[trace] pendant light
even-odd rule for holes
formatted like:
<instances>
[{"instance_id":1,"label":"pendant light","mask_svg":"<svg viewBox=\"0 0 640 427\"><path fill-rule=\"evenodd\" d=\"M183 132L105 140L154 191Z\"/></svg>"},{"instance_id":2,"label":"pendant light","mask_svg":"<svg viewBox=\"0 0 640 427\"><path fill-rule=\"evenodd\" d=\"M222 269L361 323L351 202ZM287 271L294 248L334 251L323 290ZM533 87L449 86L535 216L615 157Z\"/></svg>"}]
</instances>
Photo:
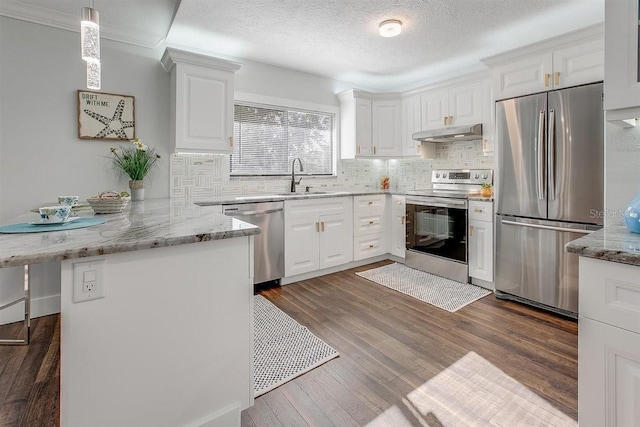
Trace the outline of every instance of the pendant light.
<instances>
[{"instance_id":1,"label":"pendant light","mask_svg":"<svg viewBox=\"0 0 640 427\"><path fill-rule=\"evenodd\" d=\"M100 46L99 14L93 7L93 0L90 7L83 7L81 10L81 51L82 59L87 62L87 89L99 90L101 85Z\"/></svg>"}]
</instances>

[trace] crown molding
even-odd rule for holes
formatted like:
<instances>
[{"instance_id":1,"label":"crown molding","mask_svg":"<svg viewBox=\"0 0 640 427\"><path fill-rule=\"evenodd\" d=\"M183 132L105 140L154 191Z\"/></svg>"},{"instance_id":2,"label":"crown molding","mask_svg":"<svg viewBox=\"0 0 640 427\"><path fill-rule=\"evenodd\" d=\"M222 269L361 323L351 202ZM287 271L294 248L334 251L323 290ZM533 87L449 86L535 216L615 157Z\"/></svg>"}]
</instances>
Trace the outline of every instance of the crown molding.
<instances>
[{"instance_id":1,"label":"crown molding","mask_svg":"<svg viewBox=\"0 0 640 427\"><path fill-rule=\"evenodd\" d=\"M30 5L14 0L2 0L0 3L0 15L11 18L46 26L69 31L76 32L80 32L80 10L76 16L40 6ZM130 31L122 28L116 28L107 24L100 24L100 35L102 39L106 39L121 43L151 49L158 47L164 41L164 37Z\"/></svg>"},{"instance_id":2,"label":"crown molding","mask_svg":"<svg viewBox=\"0 0 640 427\"><path fill-rule=\"evenodd\" d=\"M485 58L480 59L487 66L492 67L496 64L521 58L521 57L555 49L568 45L591 39L604 38L604 23L599 23L557 36L553 37L534 43Z\"/></svg>"},{"instance_id":3,"label":"crown molding","mask_svg":"<svg viewBox=\"0 0 640 427\"><path fill-rule=\"evenodd\" d=\"M242 68L240 63L213 56L205 55L189 51L178 49L171 47L167 47L161 59L161 63L166 72L170 72L175 64L178 63L201 66L222 71L235 72Z\"/></svg>"}]
</instances>

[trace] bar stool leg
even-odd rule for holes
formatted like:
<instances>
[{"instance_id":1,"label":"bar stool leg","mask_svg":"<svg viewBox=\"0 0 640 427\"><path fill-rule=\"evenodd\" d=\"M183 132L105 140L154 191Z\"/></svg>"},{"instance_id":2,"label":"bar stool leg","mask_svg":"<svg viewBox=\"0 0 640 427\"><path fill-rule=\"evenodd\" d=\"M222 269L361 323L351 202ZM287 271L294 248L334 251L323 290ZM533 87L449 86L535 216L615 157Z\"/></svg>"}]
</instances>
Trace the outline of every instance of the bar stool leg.
<instances>
[{"instance_id":1,"label":"bar stool leg","mask_svg":"<svg viewBox=\"0 0 640 427\"><path fill-rule=\"evenodd\" d=\"M24 265L23 268L24 273L23 278L23 282L24 292L23 297L2 306L0 306L0 310L7 308L24 301L25 313L23 324L23 339L0 339L0 345L28 345L30 338L30 265Z\"/></svg>"}]
</instances>

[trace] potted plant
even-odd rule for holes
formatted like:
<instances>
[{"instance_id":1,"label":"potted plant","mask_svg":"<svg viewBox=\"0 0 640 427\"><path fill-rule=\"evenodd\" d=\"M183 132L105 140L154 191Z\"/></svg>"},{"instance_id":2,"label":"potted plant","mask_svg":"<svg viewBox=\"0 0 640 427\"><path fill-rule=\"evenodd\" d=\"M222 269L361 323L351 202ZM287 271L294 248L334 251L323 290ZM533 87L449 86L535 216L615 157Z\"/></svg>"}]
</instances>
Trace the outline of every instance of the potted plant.
<instances>
[{"instance_id":1,"label":"potted plant","mask_svg":"<svg viewBox=\"0 0 640 427\"><path fill-rule=\"evenodd\" d=\"M480 195L483 197L492 197L492 184L488 183L482 183L481 186Z\"/></svg>"},{"instance_id":2,"label":"potted plant","mask_svg":"<svg viewBox=\"0 0 640 427\"><path fill-rule=\"evenodd\" d=\"M130 178L129 187L131 190L131 201L137 201L144 200L144 179L151 170L157 163L160 157L153 148L150 148L142 142L139 138L135 138L130 146L121 146L117 148L111 148L114 165Z\"/></svg>"}]
</instances>

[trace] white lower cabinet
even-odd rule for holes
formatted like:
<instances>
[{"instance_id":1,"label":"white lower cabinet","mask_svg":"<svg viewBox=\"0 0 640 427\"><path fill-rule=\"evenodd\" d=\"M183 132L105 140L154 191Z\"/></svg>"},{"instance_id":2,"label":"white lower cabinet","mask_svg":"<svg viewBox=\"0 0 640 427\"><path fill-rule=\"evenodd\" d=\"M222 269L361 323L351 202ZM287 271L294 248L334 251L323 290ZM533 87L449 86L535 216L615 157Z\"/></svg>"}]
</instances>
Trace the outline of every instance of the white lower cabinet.
<instances>
[{"instance_id":1,"label":"white lower cabinet","mask_svg":"<svg viewBox=\"0 0 640 427\"><path fill-rule=\"evenodd\" d=\"M579 295L578 362L578 419L580 427L589 427L640 426L640 267L588 258L580 257L579 264Z\"/></svg>"},{"instance_id":2,"label":"white lower cabinet","mask_svg":"<svg viewBox=\"0 0 640 427\"><path fill-rule=\"evenodd\" d=\"M352 219L352 197L338 197L309 200L297 200L285 201L285 277L310 272L347 263L353 260Z\"/></svg>"},{"instance_id":3,"label":"white lower cabinet","mask_svg":"<svg viewBox=\"0 0 640 427\"><path fill-rule=\"evenodd\" d=\"M391 246L390 250L391 254L405 259L406 239L406 213L405 196L399 195L391 195L391 224L390 228L391 234Z\"/></svg>"},{"instance_id":4,"label":"white lower cabinet","mask_svg":"<svg viewBox=\"0 0 640 427\"><path fill-rule=\"evenodd\" d=\"M354 210L353 215L354 226L353 230L354 252L353 258L356 261L384 254L388 252L387 246L386 219L386 194L377 194L375 195L368 195L354 196L353 201Z\"/></svg>"},{"instance_id":5,"label":"white lower cabinet","mask_svg":"<svg viewBox=\"0 0 640 427\"><path fill-rule=\"evenodd\" d=\"M493 219L492 202L488 201L475 201L471 200L469 205L468 255L469 276L487 282L493 282Z\"/></svg>"}]
</instances>

